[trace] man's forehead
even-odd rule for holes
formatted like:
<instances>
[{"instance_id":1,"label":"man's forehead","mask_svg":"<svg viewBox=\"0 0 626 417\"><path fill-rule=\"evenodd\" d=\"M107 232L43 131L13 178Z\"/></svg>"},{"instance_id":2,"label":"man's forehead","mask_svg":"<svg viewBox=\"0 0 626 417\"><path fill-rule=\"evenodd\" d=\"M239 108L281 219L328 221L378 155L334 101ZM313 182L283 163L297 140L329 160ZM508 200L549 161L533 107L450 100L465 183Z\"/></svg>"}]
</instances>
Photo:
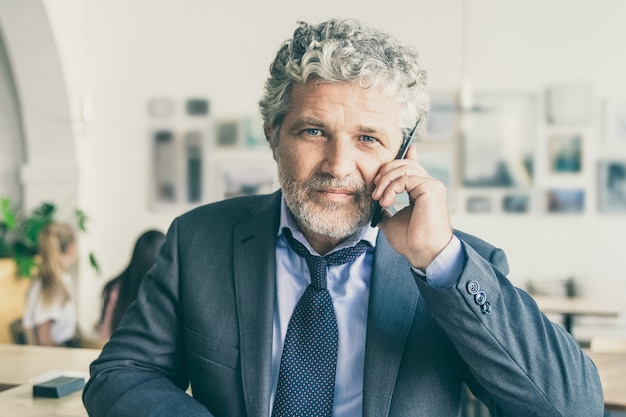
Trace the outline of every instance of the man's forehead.
<instances>
[{"instance_id":1,"label":"man's forehead","mask_svg":"<svg viewBox=\"0 0 626 417\"><path fill-rule=\"evenodd\" d=\"M285 115L291 122L300 124L305 123L322 126L332 123L334 119L352 119L354 125L365 131L374 131L399 128L402 109L402 105L385 94L381 88L366 88L353 83L312 82L302 85L294 86L289 97L289 108Z\"/></svg>"}]
</instances>

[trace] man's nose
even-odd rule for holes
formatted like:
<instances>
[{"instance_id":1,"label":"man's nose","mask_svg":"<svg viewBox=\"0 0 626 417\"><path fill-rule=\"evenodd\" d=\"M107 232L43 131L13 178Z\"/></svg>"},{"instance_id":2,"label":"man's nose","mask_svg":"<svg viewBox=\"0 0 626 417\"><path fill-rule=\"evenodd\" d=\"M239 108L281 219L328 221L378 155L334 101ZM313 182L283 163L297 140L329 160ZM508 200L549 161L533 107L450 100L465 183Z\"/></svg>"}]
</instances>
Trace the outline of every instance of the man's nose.
<instances>
[{"instance_id":1,"label":"man's nose","mask_svg":"<svg viewBox=\"0 0 626 417\"><path fill-rule=\"evenodd\" d=\"M336 178L343 178L353 173L356 168L356 150L354 142L346 138L333 138L326 143L325 158L323 162L322 170Z\"/></svg>"}]
</instances>

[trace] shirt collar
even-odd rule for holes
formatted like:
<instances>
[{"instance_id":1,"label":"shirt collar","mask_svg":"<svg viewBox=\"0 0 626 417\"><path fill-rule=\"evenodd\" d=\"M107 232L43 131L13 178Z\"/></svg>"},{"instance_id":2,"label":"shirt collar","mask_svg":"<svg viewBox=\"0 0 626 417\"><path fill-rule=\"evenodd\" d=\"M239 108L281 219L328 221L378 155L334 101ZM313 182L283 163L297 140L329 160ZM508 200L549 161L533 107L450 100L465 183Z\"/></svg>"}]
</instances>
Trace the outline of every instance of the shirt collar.
<instances>
[{"instance_id":1,"label":"shirt collar","mask_svg":"<svg viewBox=\"0 0 626 417\"><path fill-rule=\"evenodd\" d=\"M290 229L294 238L304 244L311 253L317 253L312 248L304 236L298 228L295 220L285 201L284 196L281 196L281 203L280 222L278 230L278 236L282 236L284 227ZM376 247L376 241L379 230L379 227L371 227L369 224L357 231L336 247L333 251L346 247L354 246L361 240L368 242L372 247Z\"/></svg>"}]
</instances>

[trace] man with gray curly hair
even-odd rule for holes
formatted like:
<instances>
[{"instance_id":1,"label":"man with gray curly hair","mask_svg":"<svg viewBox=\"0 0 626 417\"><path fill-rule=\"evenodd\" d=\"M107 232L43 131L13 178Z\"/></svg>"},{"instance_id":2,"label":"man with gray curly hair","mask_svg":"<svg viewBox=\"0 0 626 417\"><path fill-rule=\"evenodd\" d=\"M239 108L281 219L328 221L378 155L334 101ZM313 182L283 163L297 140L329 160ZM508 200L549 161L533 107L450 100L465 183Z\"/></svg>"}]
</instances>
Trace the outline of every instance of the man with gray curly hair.
<instances>
[{"instance_id":1,"label":"man with gray curly hair","mask_svg":"<svg viewBox=\"0 0 626 417\"><path fill-rule=\"evenodd\" d=\"M399 152L429 113L426 77L416 52L385 32L351 19L332 19L319 24L299 23L292 38L282 45L272 65L260 104L266 135L278 167L281 190L270 195L239 197L200 207L177 218L171 226L159 260L143 282L139 296L91 368L91 377L84 391L84 401L90 416L461 416L464 384L489 408L492 416L603 416L602 393L597 370L572 337L559 326L550 322L526 293L514 287L507 278L508 266L503 250L451 227L445 187L419 164L415 147ZM388 208L406 191L411 203L397 212ZM193 396L184 393L190 383Z\"/></svg>"}]
</instances>

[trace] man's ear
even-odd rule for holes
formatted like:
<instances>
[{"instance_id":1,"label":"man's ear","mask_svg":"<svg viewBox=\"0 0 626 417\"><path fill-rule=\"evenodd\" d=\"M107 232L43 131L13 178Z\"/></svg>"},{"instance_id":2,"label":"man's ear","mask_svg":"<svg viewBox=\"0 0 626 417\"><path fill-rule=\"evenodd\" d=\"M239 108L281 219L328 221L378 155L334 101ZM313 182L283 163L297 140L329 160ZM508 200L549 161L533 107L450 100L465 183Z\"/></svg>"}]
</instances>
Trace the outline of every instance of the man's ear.
<instances>
[{"instance_id":1,"label":"man's ear","mask_svg":"<svg viewBox=\"0 0 626 417\"><path fill-rule=\"evenodd\" d=\"M273 130L271 126L268 125L270 124L265 123L263 126L264 131L266 140L271 144L271 140L270 139L272 136Z\"/></svg>"},{"instance_id":2,"label":"man's ear","mask_svg":"<svg viewBox=\"0 0 626 417\"><path fill-rule=\"evenodd\" d=\"M273 157L274 160L277 161L275 145L271 139L273 134L273 128L268 124L264 124L263 127L266 139L269 143L272 151Z\"/></svg>"}]
</instances>

